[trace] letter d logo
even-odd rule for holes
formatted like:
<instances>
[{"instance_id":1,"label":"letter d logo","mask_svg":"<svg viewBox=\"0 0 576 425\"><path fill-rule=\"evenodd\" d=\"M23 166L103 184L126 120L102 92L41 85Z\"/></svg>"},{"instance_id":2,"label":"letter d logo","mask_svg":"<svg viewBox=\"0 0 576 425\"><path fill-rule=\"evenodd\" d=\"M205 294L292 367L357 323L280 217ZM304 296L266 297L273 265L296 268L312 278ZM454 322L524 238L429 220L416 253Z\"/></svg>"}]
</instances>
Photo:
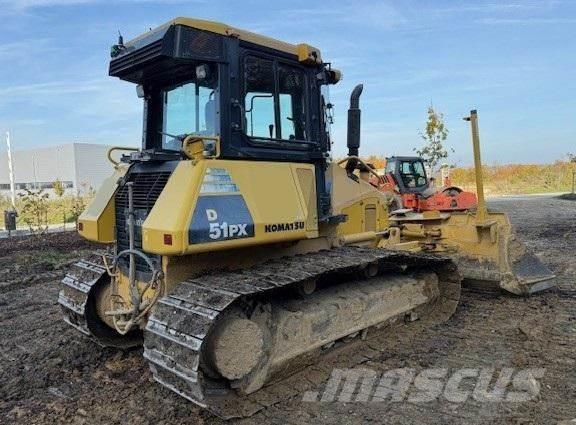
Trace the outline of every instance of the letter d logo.
<instances>
[{"instance_id":1,"label":"letter d logo","mask_svg":"<svg viewBox=\"0 0 576 425\"><path fill-rule=\"evenodd\" d=\"M216 210L212 209L205 209L208 221L214 221L218 218Z\"/></svg>"}]
</instances>

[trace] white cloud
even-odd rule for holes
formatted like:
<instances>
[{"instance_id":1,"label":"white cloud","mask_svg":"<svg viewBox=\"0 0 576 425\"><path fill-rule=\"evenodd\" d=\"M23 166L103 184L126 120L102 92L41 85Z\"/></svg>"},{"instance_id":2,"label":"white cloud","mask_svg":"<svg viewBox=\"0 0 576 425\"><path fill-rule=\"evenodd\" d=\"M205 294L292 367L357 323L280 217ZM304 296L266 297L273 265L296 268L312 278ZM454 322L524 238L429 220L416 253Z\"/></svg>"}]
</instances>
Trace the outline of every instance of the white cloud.
<instances>
[{"instance_id":1,"label":"white cloud","mask_svg":"<svg viewBox=\"0 0 576 425\"><path fill-rule=\"evenodd\" d=\"M278 14L292 19L285 19L284 22L293 24L293 18L298 20L300 25L303 21L315 24L326 22L331 24L338 23L345 25L368 25L386 29L396 28L409 22L390 2L354 2L336 7L332 3L327 3L325 7L294 9L287 10ZM342 31L346 31L345 27Z\"/></svg>"},{"instance_id":2,"label":"white cloud","mask_svg":"<svg viewBox=\"0 0 576 425\"><path fill-rule=\"evenodd\" d=\"M534 17L530 18L486 18L475 21L480 24L491 25L520 25L524 26L531 25L553 25L572 24L576 23L576 18L539 18Z\"/></svg>"},{"instance_id":3,"label":"white cloud","mask_svg":"<svg viewBox=\"0 0 576 425\"><path fill-rule=\"evenodd\" d=\"M0 5L6 5L16 10L23 10L42 7L65 6L69 6L94 3L156 3L160 4L165 3L190 3L191 1L195 3L203 2L206 0L0 0Z\"/></svg>"},{"instance_id":4,"label":"white cloud","mask_svg":"<svg viewBox=\"0 0 576 425\"><path fill-rule=\"evenodd\" d=\"M481 3L463 4L459 6L445 7L441 7L435 10L445 13L479 12L484 12L488 13L516 11L531 10L550 6L551 2L538 0L534 1L507 2L505 1L493 3Z\"/></svg>"},{"instance_id":5,"label":"white cloud","mask_svg":"<svg viewBox=\"0 0 576 425\"><path fill-rule=\"evenodd\" d=\"M63 80L48 82L14 85L0 88L0 126L8 128L21 136L21 144L26 145L37 143L40 137L43 143L59 143L63 140L76 139L100 143L138 143L141 130L142 101L136 97L133 85L108 78L92 78L84 80L68 81Z\"/></svg>"},{"instance_id":6,"label":"white cloud","mask_svg":"<svg viewBox=\"0 0 576 425\"><path fill-rule=\"evenodd\" d=\"M18 127L22 127L41 126L46 124L46 120L37 118L20 118L18 119L14 119L10 120L10 122L11 126Z\"/></svg>"},{"instance_id":7,"label":"white cloud","mask_svg":"<svg viewBox=\"0 0 576 425\"><path fill-rule=\"evenodd\" d=\"M503 13L526 12L549 9L566 4L569 4L571 0L515 0L517 1L501 0L503 1L491 2L467 2L457 5L442 7L436 7L432 10L443 13L466 13L470 12L481 13Z\"/></svg>"},{"instance_id":8,"label":"white cloud","mask_svg":"<svg viewBox=\"0 0 576 425\"><path fill-rule=\"evenodd\" d=\"M12 85L8 87L0 88L0 102L9 102L11 96L22 100L22 96L27 97L51 96L65 94L74 94L90 92L95 92L105 90L107 85L106 80L94 79L95 80L78 81L74 82L66 81L59 81L39 83Z\"/></svg>"},{"instance_id":9,"label":"white cloud","mask_svg":"<svg viewBox=\"0 0 576 425\"><path fill-rule=\"evenodd\" d=\"M1 44L0 45L0 66L3 72L4 71L16 65L21 65L27 62L37 61L41 55L51 55L64 48L56 44L52 40L45 38L37 38L35 39L27 39Z\"/></svg>"},{"instance_id":10,"label":"white cloud","mask_svg":"<svg viewBox=\"0 0 576 425\"><path fill-rule=\"evenodd\" d=\"M115 80L105 78L101 79L91 79L80 81L61 81L14 85L7 87L0 87L0 115L11 115L11 111L15 108L19 109L25 104L24 115L29 114L31 110L40 113L51 113L55 108L66 113L69 118L74 117L80 119L94 119L94 128L109 122L132 118L139 122L138 118L142 111L141 100L137 99L133 86L129 84L124 84Z\"/></svg>"},{"instance_id":11,"label":"white cloud","mask_svg":"<svg viewBox=\"0 0 576 425\"><path fill-rule=\"evenodd\" d=\"M0 4L4 4L9 6L15 9L26 9L35 7L54 6L65 6L93 2L93 0L0 0Z\"/></svg>"}]
</instances>

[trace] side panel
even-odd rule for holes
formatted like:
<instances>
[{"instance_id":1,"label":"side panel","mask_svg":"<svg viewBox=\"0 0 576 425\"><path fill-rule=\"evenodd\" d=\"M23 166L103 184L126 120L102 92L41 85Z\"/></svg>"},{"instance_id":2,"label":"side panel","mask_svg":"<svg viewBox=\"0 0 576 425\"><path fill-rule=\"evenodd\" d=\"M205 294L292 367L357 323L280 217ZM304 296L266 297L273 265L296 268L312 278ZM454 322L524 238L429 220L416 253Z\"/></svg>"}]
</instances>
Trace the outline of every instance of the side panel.
<instances>
[{"instance_id":1,"label":"side panel","mask_svg":"<svg viewBox=\"0 0 576 425\"><path fill-rule=\"evenodd\" d=\"M314 165L305 164L268 162L218 160L205 160L197 162L183 160L176 168L142 227L144 251L166 255L197 253L318 237Z\"/></svg>"},{"instance_id":2,"label":"side panel","mask_svg":"<svg viewBox=\"0 0 576 425\"><path fill-rule=\"evenodd\" d=\"M376 232L383 230L389 226L387 203L388 197L369 183L360 179L357 182L349 178L345 169L334 163L328 169L331 191L332 215L339 215L343 214L347 216L347 220L338 226L338 234L343 235L348 235L370 231Z\"/></svg>"},{"instance_id":3,"label":"side panel","mask_svg":"<svg viewBox=\"0 0 576 425\"><path fill-rule=\"evenodd\" d=\"M115 215L114 194L117 188L118 179L122 177L126 172L128 168L122 167L116 170L113 175L104 180L101 186L97 192L94 199L78 218L78 231L80 235L89 240L105 243L113 243L115 240L114 230L115 226Z\"/></svg>"}]
</instances>

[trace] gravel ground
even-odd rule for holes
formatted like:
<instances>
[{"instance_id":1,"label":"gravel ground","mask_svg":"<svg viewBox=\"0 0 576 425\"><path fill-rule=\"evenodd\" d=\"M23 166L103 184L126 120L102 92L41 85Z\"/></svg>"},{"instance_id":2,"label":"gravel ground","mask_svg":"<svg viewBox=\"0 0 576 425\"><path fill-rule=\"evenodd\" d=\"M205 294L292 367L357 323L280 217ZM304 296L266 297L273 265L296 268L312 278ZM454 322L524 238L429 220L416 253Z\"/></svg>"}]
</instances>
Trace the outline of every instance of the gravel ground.
<instances>
[{"instance_id":1,"label":"gravel ground","mask_svg":"<svg viewBox=\"0 0 576 425\"><path fill-rule=\"evenodd\" d=\"M576 246L576 203L572 201L540 197L490 201L491 205L509 213L518 233L558 276L558 288L530 298L464 291L458 311L449 322L430 328L413 326L409 336L395 331L368 342L373 352L355 367L379 372L402 367L420 370L427 368L446 368L451 371L463 368L545 368L540 395L531 401L516 403L467 401L456 403L441 396L432 401L419 403L405 402L303 402L301 393L290 397L250 418L239 420L239 424L334 424L380 423L401 424L428 423L504 424L555 423L576 418L576 265L573 258ZM219 424L223 422L154 383L139 350L120 352L96 346L63 323L57 303L58 282L71 260L86 254L93 247L72 233L53 234L41 245L32 238L0 240L0 423L44 424L53 423L97 424L128 423L132 424L159 423ZM306 381L306 387L322 391L325 383L314 381L315 372L345 365L348 358L362 356L352 348L292 378L288 386Z\"/></svg>"}]
</instances>

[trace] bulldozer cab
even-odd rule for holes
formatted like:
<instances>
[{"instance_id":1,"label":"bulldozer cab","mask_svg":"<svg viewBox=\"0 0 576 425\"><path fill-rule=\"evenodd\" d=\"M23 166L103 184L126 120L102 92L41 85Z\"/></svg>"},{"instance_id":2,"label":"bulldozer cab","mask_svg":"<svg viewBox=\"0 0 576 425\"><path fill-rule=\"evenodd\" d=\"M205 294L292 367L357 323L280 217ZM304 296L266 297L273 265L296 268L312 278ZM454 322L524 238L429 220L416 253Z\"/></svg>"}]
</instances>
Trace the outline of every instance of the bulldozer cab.
<instances>
[{"instance_id":1,"label":"bulldozer cab","mask_svg":"<svg viewBox=\"0 0 576 425\"><path fill-rule=\"evenodd\" d=\"M292 45L222 24L185 18L178 18L125 44L122 39L113 47L109 74L138 85L138 94L144 102L143 150L147 150L147 157L179 160L182 156L183 142L190 135L201 141L211 141L210 148L203 151L221 159L238 159L260 161L287 161L314 164L316 169L318 205L322 217L329 214L328 196L324 179L327 153L331 146L326 121L328 100L323 97L323 87L337 82L341 75L321 60L320 51L306 44Z\"/></svg>"},{"instance_id":2,"label":"bulldozer cab","mask_svg":"<svg viewBox=\"0 0 576 425\"><path fill-rule=\"evenodd\" d=\"M424 161L419 157L391 157L387 159L386 166L386 174L392 174L398 186L400 193L410 193L421 194L429 188L429 184L425 168Z\"/></svg>"}]
</instances>

